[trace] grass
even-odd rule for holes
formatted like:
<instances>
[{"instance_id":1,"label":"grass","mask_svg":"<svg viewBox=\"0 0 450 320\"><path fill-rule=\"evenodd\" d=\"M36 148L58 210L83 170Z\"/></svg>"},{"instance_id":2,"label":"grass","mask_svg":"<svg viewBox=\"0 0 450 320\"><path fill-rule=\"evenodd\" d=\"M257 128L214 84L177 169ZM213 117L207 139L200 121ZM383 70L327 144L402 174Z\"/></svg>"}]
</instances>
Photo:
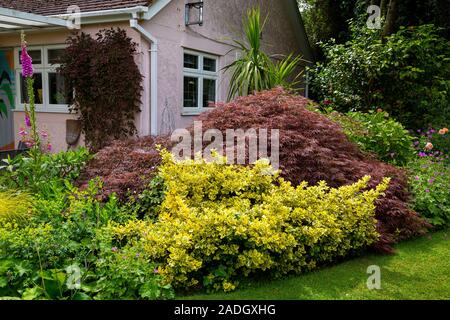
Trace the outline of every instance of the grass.
<instances>
[{"instance_id":1,"label":"grass","mask_svg":"<svg viewBox=\"0 0 450 320\"><path fill-rule=\"evenodd\" d=\"M191 300L243 300L247 299L264 300L316 300L353 299L357 300L404 299L426 300L431 299L450 299L450 253L449 230L435 233L422 238L402 243L397 246L397 253L393 255L368 254L340 264L324 268L314 272L286 278L279 280L253 280L242 284L237 291L230 293L199 294L181 297L181 299ZM381 290L369 290L366 284L368 277L367 268L372 265L378 265L381 269Z\"/></svg>"}]
</instances>

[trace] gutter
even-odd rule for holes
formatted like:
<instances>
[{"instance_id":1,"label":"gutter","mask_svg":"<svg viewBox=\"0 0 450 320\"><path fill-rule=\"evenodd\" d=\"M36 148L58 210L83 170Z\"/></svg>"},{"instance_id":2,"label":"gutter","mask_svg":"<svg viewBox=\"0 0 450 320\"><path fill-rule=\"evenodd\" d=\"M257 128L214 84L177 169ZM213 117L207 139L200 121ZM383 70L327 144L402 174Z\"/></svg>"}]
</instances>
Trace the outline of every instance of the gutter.
<instances>
[{"instance_id":1,"label":"gutter","mask_svg":"<svg viewBox=\"0 0 450 320\"><path fill-rule=\"evenodd\" d=\"M149 8L145 6L136 6L136 7L116 9L102 10L86 12L80 12L79 16L82 20L82 24L91 24L104 22L123 21L129 20L129 15L137 15L142 16L149 11ZM54 15L50 16L55 18L66 19L73 18L76 13L72 12L70 13Z\"/></svg>"},{"instance_id":2,"label":"gutter","mask_svg":"<svg viewBox=\"0 0 450 320\"><path fill-rule=\"evenodd\" d=\"M134 17L130 21L130 27L139 32L145 39L151 43L151 47L150 51L151 55L151 75L150 79L151 83L150 96L151 94L150 119L151 126L150 129L150 134L154 136L158 135L158 96L158 41L156 37L155 37L141 26L139 24L136 16L132 16Z\"/></svg>"},{"instance_id":3,"label":"gutter","mask_svg":"<svg viewBox=\"0 0 450 320\"><path fill-rule=\"evenodd\" d=\"M153 137L158 135L158 39L148 31L141 26L138 21L139 17L138 13L143 13L141 18L147 21L152 19L155 16L171 2L171 0L158 0L149 7L145 7L145 11L136 12L132 13L132 18L130 21L130 27L140 33L145 39L151 43L150 55L151 61L150 71L151 73L151 87L150 92L151 96L150 117L150 133Z\"/></svg>"}]
</instances>

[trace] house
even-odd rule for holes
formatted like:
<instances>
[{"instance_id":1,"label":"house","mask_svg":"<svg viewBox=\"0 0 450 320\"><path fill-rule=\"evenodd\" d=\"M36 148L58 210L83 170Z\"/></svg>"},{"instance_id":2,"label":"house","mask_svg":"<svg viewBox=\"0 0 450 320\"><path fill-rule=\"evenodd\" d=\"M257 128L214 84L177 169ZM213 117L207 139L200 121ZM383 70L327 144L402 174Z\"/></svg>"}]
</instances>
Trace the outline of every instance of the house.
<instances>
[{"instance_id":1,"label":"house","mask_svg":"<svg viewBox=\"0 0 450 320\"><path fill-rule=\"evenodd\" d=\"M144 77L141 112L136 117L136 126L140 136L156 135L187 126L196 116L210 108L209 103L226 100L229 77L222 69L237 57L231 40L242 35L242 21L248 8L258 5L268 18L263 36L266 51L273 54L301 53L305 60L312 61L312 55L298 8L297 0L124 0L0 0L0 103L8 110L8 117L0 118L0 149L11 148L20 141L18 132L24 121L24 92L20 72L19 54L20 50L20 30L26 30L29 49L35 65L36 81L37 117L39 125L48 129L55 150L66 150L68 146L66 136L76 134L70 127L77 115L70 114L65 98L62 94L63 80L56 72L58 65L54 63L77 24L83 32L93 34L102 29L113 27L123 28L138 45L140 53L135 60Z\"/></svg>"}]
</instances>

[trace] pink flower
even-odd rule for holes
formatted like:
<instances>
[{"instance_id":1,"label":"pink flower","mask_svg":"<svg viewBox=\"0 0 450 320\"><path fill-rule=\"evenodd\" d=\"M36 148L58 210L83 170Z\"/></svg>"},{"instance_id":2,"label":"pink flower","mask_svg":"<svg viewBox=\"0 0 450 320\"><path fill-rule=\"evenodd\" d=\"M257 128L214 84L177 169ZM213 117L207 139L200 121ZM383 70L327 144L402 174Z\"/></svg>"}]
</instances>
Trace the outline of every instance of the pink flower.
<instances>
[{"instance_id":1,"label":"pink flower","mask_svg":"<svg viewBox=\"0 0 450 320\"><path fill-rule=\"evenodd\" d=\"M49 142L47 145L47 151L51 152L52 150L52 146Z\"/></svg>"},{"instance_id":2,"label":"pink flower","mask_svg":"<svg viewBox=\"0 0 450 320\"><path fill-rule=\"evenodd\" d=\"M420 180L420 178L421 177L417 176L416 175L415 180Z\"/></svg>"},{"instance_id":3,"label":"pink flower","mask_svg":"<svg viewBox=\"0 0 450 320\"><path fill-rule=\"evenodd\" d=\"M29 114L28 116L28 112L25 116L25 122L26 126L30 128L32 126L31 124L31 120Z\"/></svg>"},{"instance_id":4,"label":"pink flower","mask_svg":"<svg viewBox=\"0 0 450 320\"><path fill-rule=\"evenodd\" d=\"M323 103L324 105L328 105L332 104L332 101L328 99L324 100Z\"/></svg>"},{"instance_id":5,"label":"pink flower","mask_svg":"<svg viewBox=\"0 0 450 320\"><path fill-rule=\"evenodd\" d=\"M425 150L429 150L428 151L432 150L434 146L433 145L432 143L427 143L425 147Z\"/></svg>"},{"instance_id":6,"label":"pink flower","mask_svg":"<svg viewBox=\"0 0 450 320\"><path fill-rule=\"evenodd\" d=\"M35 143L32 141L25 141L25 145L29 148L32 148L33 147Z\"/></svg>"},{"instance_id":7,"label":"pink flower","mask_svg":"<svg viewBox=\"0 0 450 320\"><path fill-rule=\"evenodd\" d=\"M41 136L44 138L47 138L48 137L48 133L46 131L42 130L41 132Z\"/></svg>"},{"instance_id":8,"label":"pink flower","mask_svg":"<svg viewBox=\"0 0 450 320\"><path fill-rule=\"evenodd\" d=\"M27 50L26 44L24 43L23 42L22 47L21 58L20 58L22 66L22 74L24 78L33 76L33 70L32 59L28 53Z\"/></svg>"},{"instance_id":9,"label":"pink flower","mask_svg":"<svg viewBox=\"0 0 450 320\"><path fill-rule=\"evenodd\" d=\"M428 189L425 190L426 193L430 193L430 190Z\"/></svg>"},{"instance_id":10,"label":"pink flower","mask_svg":"<svg viewBox=\"0 0 450 320\"><path fill-rule=\"evenodd\" d=\"M27 136L28 134L27 130L26 132L24 128L20 128L19 135L21 135L23 137Z\"/></svg>"},{"instance_id":11,"label":"pink flower","mask_svg":"<svg viewBox=\"0 0 450 320\"><path fill-rule=\"evenodd\" d=\"M427 157L427 154L424 152L419 152L419 157Z\"/></svg>"}]
</instances>

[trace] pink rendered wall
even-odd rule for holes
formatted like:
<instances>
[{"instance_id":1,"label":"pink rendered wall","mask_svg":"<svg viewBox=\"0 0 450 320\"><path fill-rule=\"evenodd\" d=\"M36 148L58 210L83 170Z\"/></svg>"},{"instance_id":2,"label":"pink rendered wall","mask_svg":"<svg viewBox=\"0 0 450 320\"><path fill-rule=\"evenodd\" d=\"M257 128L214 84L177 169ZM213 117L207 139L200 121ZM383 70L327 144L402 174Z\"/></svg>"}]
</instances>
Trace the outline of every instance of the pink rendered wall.
<instances>
[{"instance_id":1,"label":"pink rendered wall","mask_svg":"<svg viewBox=\"0 0 450 320\"><path fill-rule=\"evenodd\" d=\"M66 137L66 119L76 119L76 114L60 113L38 112L37 117L39 127L46 128L49 132L55 151L67 150ZM125 29L130 37L139 45L139 53L136 57L136 61L145 79L150 78L148 74L149 70L148 66L149 62L147 43L143 42L139 33L129 27L129 21L110 24L106 24L90 25L83 27L82 31L93 35L102 29L112 27L119 27ZM71 31L64 29L52 30L44 32L40 31L27 31L27 41L30 46L37 45L41 45L64 44ZM149 90L148 85L144 83L144 89L141 108L143 112L136 115L136 125L140 134L144 135L148 134L149 120L143 118L150 113L146 110L149 106ZM0 48L10 48L20 46L20 33L12 34L0 34ZM14 111L14 128L16 139L16 146L20 140L18 133L20 127L24 127L24 112L18 111ZM79 140L83 144L83 137Z\"/></svg>"},{"instance_id":2,"label":"pink rendered wall","mask_svg":"<svg viewBox=\"0 0 450 320\"><path fill-rule=\"evenodd\" d=\"M220 69L232 62L236 57L236 52L229 53L231 48L231 38L242 38L242 20L246 13L247 9L256 5L260 5L264 17L269 15L263 37L264 49L271 54L288 54L292 52L300 53L292 22L288 17L285 6L280 1L266 0L204 0L204 26L192 26L186 27L184 23L185 0L174 0L153 19L141 24L159 41L158 54L158 65L159 69L158 82L159 104L158 128L161 129L162 111L167 103L175 119L175 128L183 128L190 124L195 117L182 115L183 65L183 48L214 54L219 56ZM229 74L221 73L219 79L220 89L218 95L219 102L226 100L229 80Z\"/></svg>"},{"instance_id":3,"label":"pink rendered wall","mask_svg":"<svg viewBox=\"0 0 450 320\"><path fill-rule=\"evenodd\" d=\"M175 128L182 128L187 126L194 120L194 116L182 115L183 65L183 48L209 53L219 56L219 70L236 59L236 52L230 53L232 38L242 38L242 20L248 8L258 4L261 8L264 16L269 15L263 37L264 48L271 54L288 54L292 52L299 53L299 45L296 40L291 20L287 18L287 10L282 1L266 0L204 0L204 26L195 26L185 27L184 22L184 8L185 0L174 0L150 21L140 21L144 28L157 38L159 43L158 52L158 129L161 130L163 111L167 106L175 121ZM150 134L150 45L138 32L130 28L128 21L107 24L89 25L84 27L82 31L93 35L101 29L114 26L126 29L128 34L139 46L139 53L136 57L136 61L144 78L143 87L141 113L136 115L136 125L141 136ZM65 136L65 119L77 118L73 114L41 113L38 117L40 124L46 124L50 132L56 151L66 149ZM27 39L30 45L39 45L62 44L70 34L69 30L33 31L27 32ZM0 48L16 47L20 45L20 34L0 34ZM229 79L229 75L221 72L219 78L218 101L226 101ZM23 123L23 112L15 111L14 115L15 131L17 136L18 129Z\"/></svg>"}]
</instances>

